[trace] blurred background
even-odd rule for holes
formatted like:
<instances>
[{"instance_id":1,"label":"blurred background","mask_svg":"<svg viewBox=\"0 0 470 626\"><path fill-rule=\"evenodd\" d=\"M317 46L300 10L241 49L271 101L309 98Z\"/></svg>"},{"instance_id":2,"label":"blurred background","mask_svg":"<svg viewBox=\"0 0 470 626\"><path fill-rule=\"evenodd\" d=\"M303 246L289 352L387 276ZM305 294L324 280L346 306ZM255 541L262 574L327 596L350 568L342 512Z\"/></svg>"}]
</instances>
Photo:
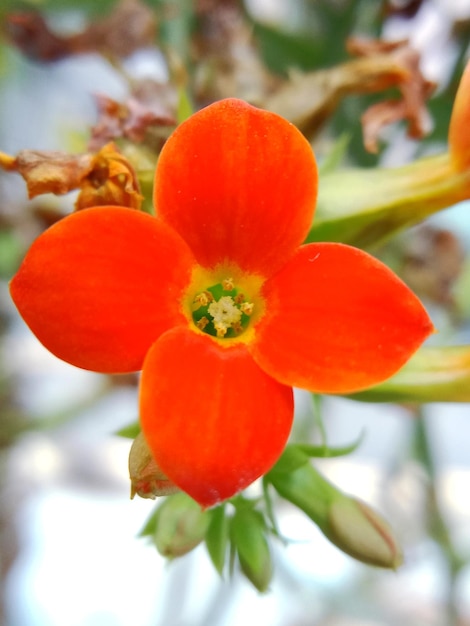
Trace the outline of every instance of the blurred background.
<instances>
[{"instance_id":1,"label":"blurred background","mask_svg":"<svg viewBox=\"0 0 470 626\"><path fill-rule=\"evenodd\" d=\"M268 594L259 594L239 574L229 581L218 578L202 545L185 558L166 562L150 543L136 537L155 505L150 501L129 498L127 463L130 441L114 434L137 419L137 376L108 377L81 371L57 360L38 343L19 318L8 296L8 283L31 242L44 228L72 210L76 195L28 197L24 182L17 174L0 173L0 624L15 626L233 626L256 623L271 626L463 626L470 623L470 411L466 403L432 403L421 406L363 403L331 396L320 401L329 444L347 445L365 433L361 447L347 458L317 461L317 466L341 488L375 505L391 521L405 549L405 563L396 573L376 570L353 561L330 544L306 516L283 501L277 507L280 529L291 543L274 545L275 575ZM341 162L362 167L399 166L421 156L446 151L447 131L455 92L468 54L470 38L470 3L466 0L127 0L2 0L0 11L0 150L13 156L23 149L81 151L96 150L113 137L122 149L151 173L159 146L170 133L184 104L197 108L221 97L236 96L267 108L282 108L287 118L301 120L321 163L341 144ZM410 139L403 121L384 127L376 155L365 150L360 119L364 111L383 96L356 88L333 94L323 110L315 101L319 83L310 83L312 73L345 63L352 58L346 42L355 36L393 41L406 39L419 54L420 72L436 87L427 104L422 140ZM424 300L441 332L435 342L470 343L470 207L463 203L396 237L378 251ZM308 394L297 393L296 433L314 433ZM126 129L112 111L112 104L134 100L133 121ZM298 101L303 115L296 118Z\"/></svg>"}]
</instances>

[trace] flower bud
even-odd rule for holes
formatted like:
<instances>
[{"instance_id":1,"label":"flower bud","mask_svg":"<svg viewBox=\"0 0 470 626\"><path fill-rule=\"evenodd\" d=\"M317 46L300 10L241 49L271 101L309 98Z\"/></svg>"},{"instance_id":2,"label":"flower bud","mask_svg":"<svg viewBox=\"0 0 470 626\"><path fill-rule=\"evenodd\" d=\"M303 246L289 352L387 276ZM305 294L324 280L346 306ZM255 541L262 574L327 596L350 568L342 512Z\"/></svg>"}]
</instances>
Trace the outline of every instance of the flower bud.
<instances>
[{"instance_id":1,"label":"flower bud","mask_svg":"<svg viewBox=\"0 0 470 626\"><path fill-rule=\"evenodd\" d=\"M131 500L136 494L141 497L155 499L156 496L161 496L170 495L178 492L179 488L170 481L160 469L153 458L144 437L141 432L133 442L130 450L129 459L129 471L131 483Z\"/></svg>"},{"instance_id":2,"label":"flower bud","mask_svg":"<svg viewBox=\"0 0 470 626\"><path fill-rule=\"evenodd\" d=\"M389 525L379 514L363 502L351 497L344 497L336 500L331 504L328 515L328 524L323 533L340 549L351 556L367 564L383 568L396 569L402 564L403 560L401 549L397 542Z\"/></svg>"},{"instance_id":3,"label":"flower bud","mask_svg":"<svg viewBox=\"0 0 470 626\"><path fill-rule=\"evenodd\" d=\"M362 502L341 492L321 475L310 463L307 462L293 471L285 472L276 471L276 466L267 476L279 494L302 510L316 523L327 538L344 552L367 564L386 568L395 569L402 563L402 554L397 542L388 524L374 511Z\"/></svg>"},{"instance_id":4,"label":"flower bud","mask_svg":"<svg viewBox=\"0 0 470 626\"><path fill-rule=\"evenodd\" d=\"M200 505L184 493L178 493L172 497L164 500L157 510L156 524L154 536L154 542L160 554L170 558L182 556L192 550L204 539L210 522L209 512L201 509Z\"/></svg>"}]
</instances>

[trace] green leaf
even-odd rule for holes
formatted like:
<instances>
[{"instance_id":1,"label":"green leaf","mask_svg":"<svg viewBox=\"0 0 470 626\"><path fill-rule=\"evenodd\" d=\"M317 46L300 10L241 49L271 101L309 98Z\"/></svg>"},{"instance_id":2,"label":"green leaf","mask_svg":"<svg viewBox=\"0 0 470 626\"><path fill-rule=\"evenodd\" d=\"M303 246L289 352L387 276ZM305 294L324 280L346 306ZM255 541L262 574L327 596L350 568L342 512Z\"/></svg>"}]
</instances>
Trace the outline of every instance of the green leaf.
<instances>
[{"instance_id":1,"label":"green leaf","mask_svg":"<svg viewBox=\"0 0 470 626\"><path fill-rule=\"evenodd\" d=\"M349 454L355 451L363 441L364 433L361 433L357 440L347 446L335 447L329 447L325 445L297 444L291 444L287 445L278 461L270 471L268 475L291 473L309 462L309 457L328 458L342 456Z\"/></svg>"},{"instance_id":2,"label":"green leaf","mask_svg":"<svg viewBox=\"0 0 470 626\"><path fill-rule=\"evenodd\" d=\"M152 536L154 533L156 528L158 517L158 511L160 507L156 506L149 517L147 519L143 527L138 534L138 537Z\"/></svg>"},{"instance_id":3,"label":"green leaf","mask_svg":"<svg viewBox=\"0 0 470 626\"><path fill-rule=\"evenodd\" d=\"M139 422L134 422L116 431L115 435L118 436L131 439L135 439L140 432L140 426Z\"/></svg>"},{"instance_id":4,"label":"green leaf","mask_svg":"<svg viewBox=\"0 0 470 626\"><path fill-rule=\"evenodd\" d=\"M347 396L353 399L361 401L380 402L470 402L470 346L436 347L423 346L400 371L387 381L370 389Z\"/></svg>"},{"instance_id":5,"label":"green leaf","mask_svg":"<svg viewBox=\"0 0 470 626\"><path fill-rule=\"evenodd\" d=\"M225 507L221 505L209 511L210 516L210 520L205 539L206 546L211 560L219 574L222 576L226 560L229 537L229 521L226 515Z\"/></svg>"},{"instance_id":6,"label":"green leaf","mask_svg":"<svg viewBox=\"0 0 470 626\"><path fill-rule=\"evenodd\" d=\"M253 26L254 37L259 44L261 55L268 68L275 73L287 75L288 71L294 68L306 71L318 67L321 48L318 44L318 39L307 36L288 33L262 23L254 21Z\"/></svg>"},{"instance_id":7,"label":"green leaf","mask_svg":"<svg viewBox=\"0 0 470 626\"><path fill-rule=\"evenodd\" d=\"M343 456L350 454L358 448L364 440L365 433L363 430L356 441L346 446L336 447L330 447L322 445L318 446L309 444L295 444L298 449L310 457L327 458Z\"/></svg>"}]
</instances>

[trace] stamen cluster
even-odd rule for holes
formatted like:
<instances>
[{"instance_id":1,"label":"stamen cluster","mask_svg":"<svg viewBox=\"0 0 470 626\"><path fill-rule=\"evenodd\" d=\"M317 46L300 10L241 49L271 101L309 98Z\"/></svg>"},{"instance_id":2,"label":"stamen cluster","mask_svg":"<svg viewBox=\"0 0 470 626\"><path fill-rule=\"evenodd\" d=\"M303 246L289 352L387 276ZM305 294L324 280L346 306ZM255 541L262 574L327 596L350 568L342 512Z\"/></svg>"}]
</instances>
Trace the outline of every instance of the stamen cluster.
<instances>
[{"instance_id":1,"label":"stamen cluster","mask_svg":"<svg viewBox=\"0 0 470 626\"><path fill-rule=\"evenodd\" d=\"M220 338L228 338L238 336L247 326L254 307L253 303L247 301L244 294L238 291L232 278L227 278L197 294L194 299L192 316L197 328L213 336Z\"/></svg>"}]
</instances>

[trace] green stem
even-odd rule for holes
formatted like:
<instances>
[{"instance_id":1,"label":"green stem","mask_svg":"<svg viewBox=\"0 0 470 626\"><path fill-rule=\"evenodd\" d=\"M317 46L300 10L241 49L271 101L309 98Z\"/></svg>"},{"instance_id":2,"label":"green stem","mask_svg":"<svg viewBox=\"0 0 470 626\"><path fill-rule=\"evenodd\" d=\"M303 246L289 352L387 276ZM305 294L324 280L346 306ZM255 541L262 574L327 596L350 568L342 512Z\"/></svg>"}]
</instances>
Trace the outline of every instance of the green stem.
<instances>
[{"instance_id":1,"label":"green stem","mask_svg":"<svg viewBox=\"0 0 470 626\"><path fill-rule=\"evenodd\" d=\"M448 570L448 586L446 602L447 612L447 618L446 623L450 626L459 626L459 614L456 593L456 585L461 570L465 562L456 549L453 542L452 537L440 508L436 486L437 472L428 430L427 421L421 406L416 409L415 434L414 442L417 454L423 465L428 475L427 495L429 518L429 532L439 546L444 557L445 557Z\"/></svg>"}]
</instances>

